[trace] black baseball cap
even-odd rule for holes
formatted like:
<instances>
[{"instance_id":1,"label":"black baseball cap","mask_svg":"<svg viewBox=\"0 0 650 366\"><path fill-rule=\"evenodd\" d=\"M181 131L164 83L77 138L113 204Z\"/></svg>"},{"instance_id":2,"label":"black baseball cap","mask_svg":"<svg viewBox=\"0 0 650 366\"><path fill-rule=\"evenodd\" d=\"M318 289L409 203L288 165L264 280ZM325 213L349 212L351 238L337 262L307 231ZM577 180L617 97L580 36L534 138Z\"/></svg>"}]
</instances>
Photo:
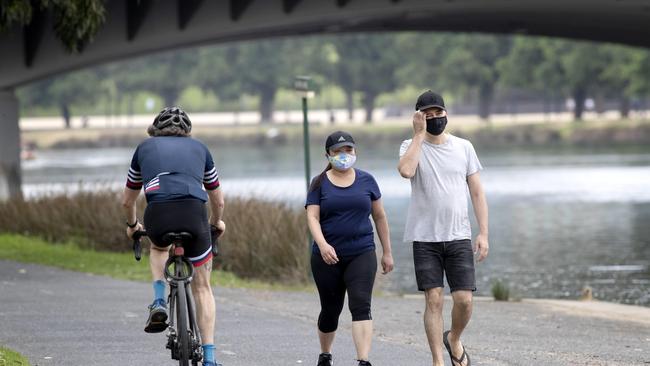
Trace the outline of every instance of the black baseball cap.
<instances>
[{"instance_id":1,"label":"black baseball cap","mask_svg":"<svg viewBox=\"0 0 650 366\"><path fill-rule=\"evenodd\" d=\"M420 95L417 100L415 107L416 111L421 111L430 108L439 108L443 110L446 110L444 102L442 96L429 90Z\"/></svg>"},{"instance_id":2,"label":"black baseball cap","mask_svg":"<svg viewBox=\"0 0 650 366\"><path fill-rule=\"evenodd\" d=\"M335 149L342 146L349 146L354 148L355 144L354 140L350 134L346 132L342 131L336 131L327 137L325 145L326 151L328 151L331 149Z\"/></svg>"}]
</instances>

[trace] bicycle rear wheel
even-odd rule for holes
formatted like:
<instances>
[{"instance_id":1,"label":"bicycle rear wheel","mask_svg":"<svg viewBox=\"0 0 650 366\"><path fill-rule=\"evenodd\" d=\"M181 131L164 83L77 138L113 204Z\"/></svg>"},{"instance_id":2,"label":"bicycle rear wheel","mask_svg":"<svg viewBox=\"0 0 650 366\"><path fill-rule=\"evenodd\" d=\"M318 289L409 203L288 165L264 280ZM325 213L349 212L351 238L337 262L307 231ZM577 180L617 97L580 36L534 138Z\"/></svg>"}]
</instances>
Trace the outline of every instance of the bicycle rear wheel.
<instances>
[{"instance_id":1,"label":"bicycle rear wheel","mask_svg":"<svg viewBox=\"0 0 650 366\"><path fill-rule=\"evenodd\" d=\"M176 294L177 294L177 299L176 308L178 337L179 357L179 366L188 366L192 357L192 351L190 346L190 342L188 330L188 313L186 292L185 283L183 282L179 282Z\"/></svg>"}]
</instances>

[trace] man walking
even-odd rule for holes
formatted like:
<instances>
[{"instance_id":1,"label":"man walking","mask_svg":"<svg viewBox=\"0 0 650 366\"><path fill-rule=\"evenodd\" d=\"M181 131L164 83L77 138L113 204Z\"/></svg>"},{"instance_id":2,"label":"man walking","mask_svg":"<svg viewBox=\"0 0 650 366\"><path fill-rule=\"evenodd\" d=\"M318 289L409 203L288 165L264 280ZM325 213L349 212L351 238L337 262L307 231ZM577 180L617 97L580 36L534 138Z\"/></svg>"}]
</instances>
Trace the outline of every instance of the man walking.
<instances>
[{"instance_id":1,"label":"man walking","mask_svg":"<svg viewBox=\"0 0 650 366\"><path fill-rule=\"evenodd\" d=\"M444 366L441 342L445 345L454 366L470 366L470 358L459 338L470 319L472 311L472 292L476 290L474 263L474 253L478 253L478 262L484 260L488 254L488 210L479 172L482 168L472 144L466 140L444 132L447 122L447 113L442 96L429 90L418 97L413 122L413 138L403 142L400 148L400 158L398 169L402 177L410 179L412 190L404 237L404 241L413 243L414 264L418 289L425 292L426 304L424 324L434 366ZM443 273L447 278L453 300L451 329L443 333ZM472 246L467 197L468 188L480 231Z\"/></svg>"}]
</instances>

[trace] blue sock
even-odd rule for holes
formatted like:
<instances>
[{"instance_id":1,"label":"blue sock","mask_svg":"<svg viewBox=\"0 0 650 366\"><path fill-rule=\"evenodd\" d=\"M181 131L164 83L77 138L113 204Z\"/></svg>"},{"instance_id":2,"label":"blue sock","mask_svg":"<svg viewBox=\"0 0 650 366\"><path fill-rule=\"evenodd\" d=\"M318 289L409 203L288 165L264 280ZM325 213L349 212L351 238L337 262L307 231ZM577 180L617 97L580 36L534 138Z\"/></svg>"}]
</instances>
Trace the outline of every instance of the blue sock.
<instances>
[{"instance_id":1,"label":"blue sock","mask_svg":"<svg viewBox=\"0 0 650 366\"><path fill-rule=\"evenodd\" d=\"M202 344L203 352L203 359L204 363L207 362L215 362L215 358L214 354L215 348L214 344L204 344L203 346Z\"/></svg>"},{"instance_id":2,"label":"blue sock","mask_svg":"<svg viewBox=\"0 0 650 366\"><path fill-rule=\"evenodd\" d=\"M165 292L166 286L165 281L161 280L158 280L153 282L154 294L154 300L163 299L164 301L165 296Z\"/></svg>"}]
</instances>

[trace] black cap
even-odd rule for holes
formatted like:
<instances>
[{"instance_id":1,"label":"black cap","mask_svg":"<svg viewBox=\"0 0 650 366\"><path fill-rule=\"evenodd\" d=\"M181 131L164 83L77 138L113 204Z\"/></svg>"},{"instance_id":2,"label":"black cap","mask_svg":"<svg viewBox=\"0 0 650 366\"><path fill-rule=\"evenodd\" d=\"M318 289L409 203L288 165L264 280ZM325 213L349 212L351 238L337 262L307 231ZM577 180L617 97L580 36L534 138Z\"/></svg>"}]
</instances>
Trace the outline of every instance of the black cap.
<instances>
[{"instance_id":1,"label":"black cap","mask_svg":"<svg viewBox=\"0 0 650 366\"><path fill-rule=\"evenodd\" d=\"M415 107L416 111L421 111L426 109L435 107L444 110L446 110L445 106L444 101L441 95L435 93L429 90L420 95L417 100Z\"/></svg>"},{"instance_id":2,"label":"black cap","mask_svg":"<svg viewBox=\"0 0 650 366\"><path fill-rule=\"evenodd\" d=\"M349 133L342 131L337 131L327 136L325 147L327 152L331 149L335 149L342 146L348 146L355 147L355 143L353 138Z\"/></svg>"}]
</instances>

